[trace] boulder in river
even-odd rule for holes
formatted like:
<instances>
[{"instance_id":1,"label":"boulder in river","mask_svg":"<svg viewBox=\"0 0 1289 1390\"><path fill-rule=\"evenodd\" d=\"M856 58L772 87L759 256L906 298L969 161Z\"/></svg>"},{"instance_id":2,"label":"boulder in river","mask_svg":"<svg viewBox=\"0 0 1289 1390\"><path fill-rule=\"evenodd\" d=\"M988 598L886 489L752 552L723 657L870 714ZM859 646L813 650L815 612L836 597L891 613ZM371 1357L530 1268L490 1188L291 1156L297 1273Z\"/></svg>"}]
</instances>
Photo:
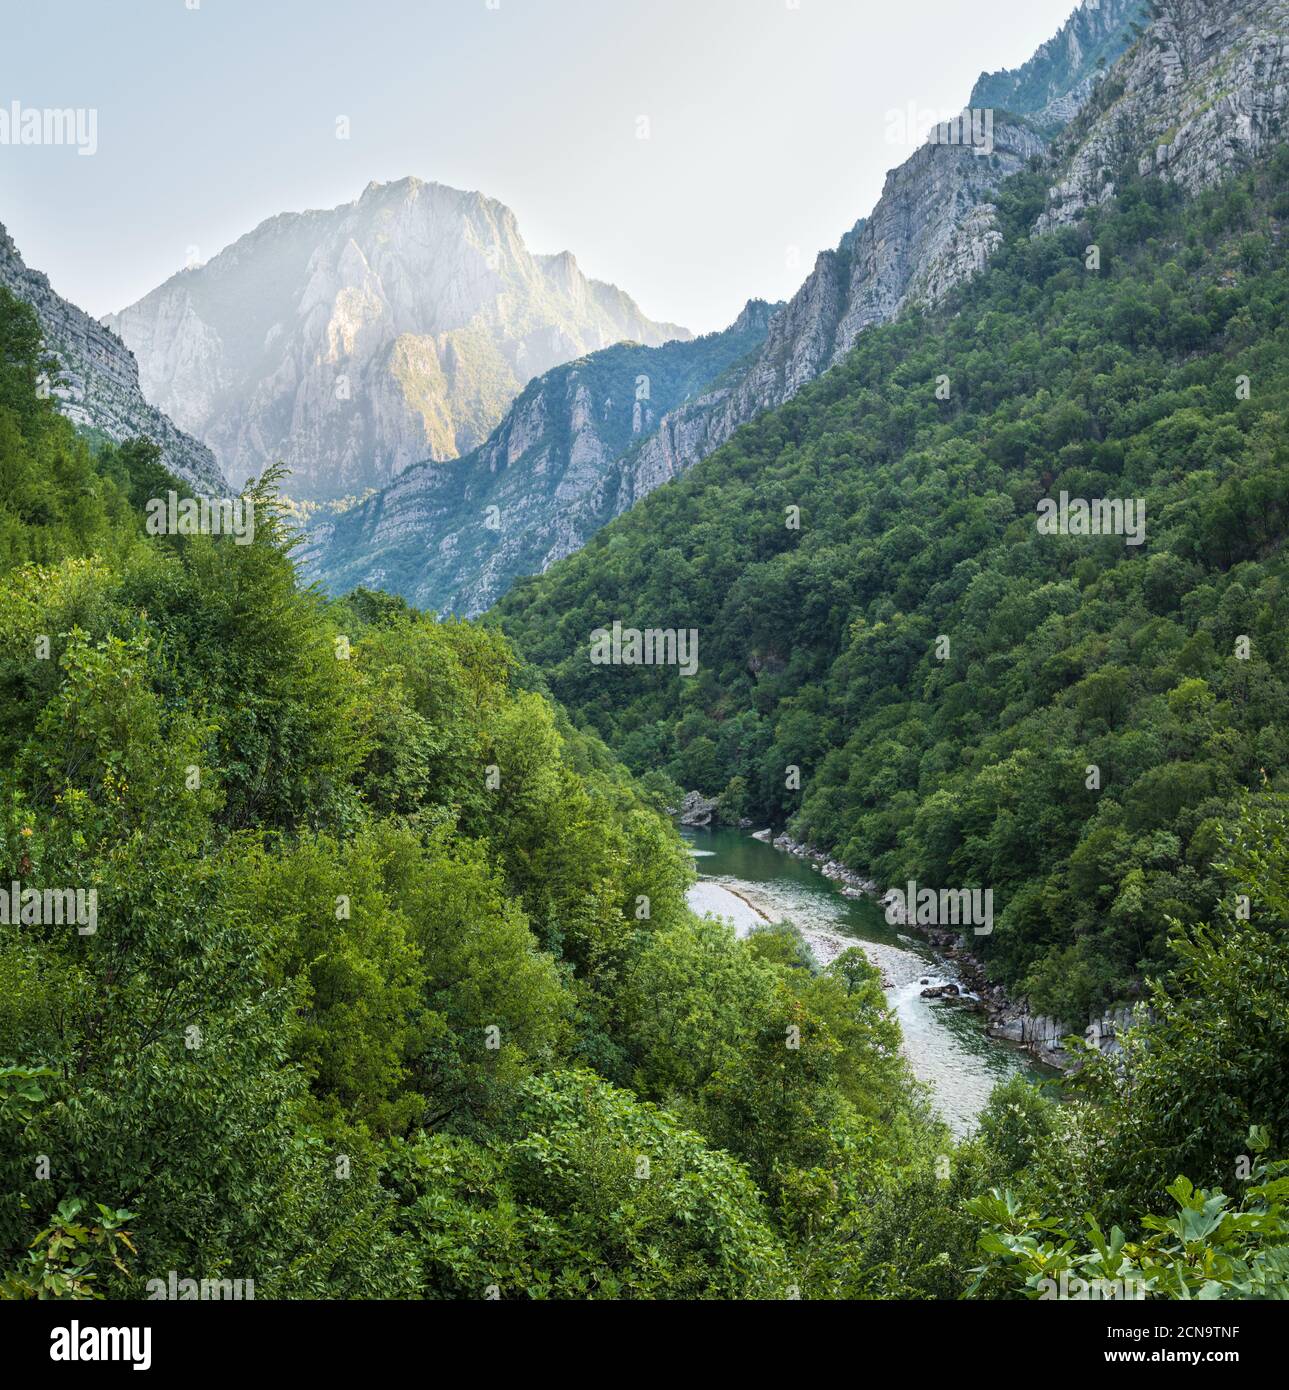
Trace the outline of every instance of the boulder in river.
<instances>
[{"instance_id":1,"label":"boulder in river","mask_svg":"<svg viewBox=\"0 0 1289 1390\"><path fill-rule=\"evenodd\" d=\"M719 804L719 798L704 798L698 791L690 791L685 795L680 808L680 823L685 826L704 827L710 825Z\"/></svg>"}]
</instances>

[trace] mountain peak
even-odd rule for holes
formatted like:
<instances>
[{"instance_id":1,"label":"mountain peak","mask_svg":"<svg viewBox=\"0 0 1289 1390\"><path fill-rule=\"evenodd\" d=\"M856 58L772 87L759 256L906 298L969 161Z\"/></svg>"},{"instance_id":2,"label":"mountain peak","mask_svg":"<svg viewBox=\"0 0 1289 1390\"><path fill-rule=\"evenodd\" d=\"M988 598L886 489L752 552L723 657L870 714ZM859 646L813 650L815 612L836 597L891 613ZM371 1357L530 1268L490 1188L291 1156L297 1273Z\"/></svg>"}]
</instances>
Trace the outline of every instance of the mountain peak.
<instances>
[{"instance_id":1,"label":"mountain peak","mask_svg":"<svg viewBox=\"0 0 1289 1390\"><path fill-rule=\"evenodd\" d=\"M543 257L528 251L511 208L477 191L465 191L410 175L392 182L370 181L356 200L337 207L271 217L203 265L170 280L107 322L137 354L144 393L210 446L230 476L254 475L278 457L295 471L287 490L301 497L338 497L387 482L414 462L451 459L481 444L528 381L561 363L627 339L655 345L688 334L677 326L652 322L625 292L585 277L570 250Z\"/></svg>"},{"instance_id":2,"label":"mountain peak","mask_svg":"<svg viewBox=\"0 0 1289 1390\"><path fill-rule=\"evenodd\" d=\"M361 202L382 196L397 196L401 194L413 194L425 189L450 193L463 198L472 196L462 190L453 189L445 185L410 174L390 181L371 180L364 188L357 202Z\"/></svg>"},{"instance_id":3,"label":"mountain peak","mask_svg":"<svg viewBox=\"0 0 1289 1390\"><path fill-rule=\"evenodd\" d=\"M731 326L730 331L737 334L755 330L764 332L774 314L783 307L783 302L770 303L767 299L754 297L749 299Z\"/></svg>"}]
</instances>

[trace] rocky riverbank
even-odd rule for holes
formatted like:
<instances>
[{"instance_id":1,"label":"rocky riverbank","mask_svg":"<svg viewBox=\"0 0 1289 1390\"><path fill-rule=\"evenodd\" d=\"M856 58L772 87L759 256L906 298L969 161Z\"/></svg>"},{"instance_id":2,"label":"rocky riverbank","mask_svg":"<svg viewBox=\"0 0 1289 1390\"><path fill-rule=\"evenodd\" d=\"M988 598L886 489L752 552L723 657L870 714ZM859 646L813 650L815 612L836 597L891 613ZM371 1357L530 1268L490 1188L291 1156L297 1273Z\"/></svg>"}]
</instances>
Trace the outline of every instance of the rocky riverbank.
<instances>
[{"instance_id":1,"label":"rocky riverbank","mask_svg":"<svg viewBox=\"0 0 1289 1390\"><path fill-rule=\"evenodd\" d=\"M1063 1041L1081 1030L1047 1016L1032 1014L1024 1005L1010 999L1003 987L988 980L983 964L965 947L958 932L907 921L897 889L881 894L875 881L856 873L828 854L783 833L776 836L768 829L756 832L753 837L810 862L821 875L840 884L841 894L850 897L870 896L878 899L892 914L890 919L929 942L954 968L965 987L927 985L923 996L950 1000L961 1007L986 1014L985 1028L989 1035L1016 1044L1045 1065L1069 1073L1075 1065ZM1091 1021L1082 1034L1106 1052L1118 1050L1117 1035L1132 1025L1135 1007L1127 1004Z\"/></svg>"},{"instance_id":2,"label":"rocky riverbank","mask_svg":"<svg viewBox=\"0 0 1289 1390\"><path fill-rule=\"evenodd\" d=\"M876 883L853 872L834 858L806 844L794 841L785 833L771 839L772 831L768 829L754 833L753 838L772 844L775 848L810 861L823 876L840 884L843 896L856 898L865 896L878 897L878 889Z\"/></svg>"},{"instance_id":3,"label":"rocky riverbank","mask_svg":"<svg viewBox=\"0 0 1289 1390\"><path fill-rule=\"evenodd\" d=\"M667 814L677 818L681 825L693 828L709 828L720 825L738 829L749 829L753 822L744 818L732 819L721 816L720 797L704 797L699 791L689 791L685 795L679 807L667 807Z\"/></svg>"},{"instance_id":4,"label":"rocky riverbank","mask_svg":"<svg viewBox=\"0 0 1289 1390\"><path fill-rule=\"evenodd\" d=\"M696 791L689 791L678 808L668 808L670 814L678 817L681 825L697 828L704 828L711 825L719 810L719 798L706 798Z\"/></svg>"},{"instance_id":5,"label":"rocky riverbank","mask_svg":"<svg viewBox=\"0 0 1289 1390\"><path fill-rule=\"evenodd\" d=\"M964 946L962 936L957 931L910 922L901 892L893 889L880 897L889 919L919 934L953 965L971 993L965 996L957 991L960 1001L987 1014L986 1029L990 1035L1018 1044L1043 1064L1069 1073L1077 1066L1064 1044L1066 1039L1081 1032L1079 1028L1047 1015L1036 1015L1009 997L1003 987L989 980L982 963ZM1081 1031L1086 1041L1106 1053L1119 1050L1118 1035L1134 1024L1137 1006L1128 1004L1117 1007L1092 1020Z\"/></svg>"}]
</instances>

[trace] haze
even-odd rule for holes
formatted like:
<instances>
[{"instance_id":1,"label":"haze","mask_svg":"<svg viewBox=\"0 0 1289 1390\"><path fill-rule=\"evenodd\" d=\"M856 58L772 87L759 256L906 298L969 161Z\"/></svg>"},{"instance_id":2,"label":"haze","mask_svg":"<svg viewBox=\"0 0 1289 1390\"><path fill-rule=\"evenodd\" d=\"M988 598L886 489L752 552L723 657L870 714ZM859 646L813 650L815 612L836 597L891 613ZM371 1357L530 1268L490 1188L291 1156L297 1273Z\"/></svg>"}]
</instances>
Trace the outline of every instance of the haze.
<instances>
[{"instance_id":1,"label":"haze","mask_svg":"<svg viewBox=\"0 0 1289 1390\"><path fill-rule=\"evenodd\" d=\"M109 7L92 0L48 0L39 6L7 5L0 63L0 103L95 109L99 149L89 158L70 148L0 146L0 214L29 264L48 273L57 291L98 316L131 303L195 257L204 260L276 212L350 202L368 182L414 175L489 194L513 208L532 251L572 250L585 271L627 289L649 315L705 332L728 324L748 297L786 298L799 286L817 254L872 208L885 176L910 150L887 141L890 110L960 108L980 71L1019 65L1060 28L1073 0L1034 0L987 8L950 0L893 5L846 0L489 0L141 0Z\"/></svg>"}]
</instances>

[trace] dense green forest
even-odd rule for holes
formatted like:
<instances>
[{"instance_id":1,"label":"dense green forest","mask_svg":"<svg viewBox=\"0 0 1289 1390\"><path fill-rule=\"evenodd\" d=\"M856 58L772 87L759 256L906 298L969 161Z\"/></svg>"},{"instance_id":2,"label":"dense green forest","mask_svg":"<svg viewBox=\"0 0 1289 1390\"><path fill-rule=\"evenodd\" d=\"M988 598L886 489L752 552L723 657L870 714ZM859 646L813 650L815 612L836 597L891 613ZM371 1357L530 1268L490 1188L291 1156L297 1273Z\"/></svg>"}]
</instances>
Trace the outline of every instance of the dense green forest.
<instances>
[{"instance_id":1,"label":"dense green forest","mask_svg":"<svg viewBox=\"0 0 1289 1390\"><path fill-rule=\"evenodd\" d=\"M1289 497L1289 242L1289 148L1264 165L1192 202L1165 181L1125 176L1117 199L1061 233L1031 237L1048 177L1023 173L1006 184L1000 206L1007 240L987 269L938 312L867 330L845 362L598 534L578 555L519 586L497 607L505 629L579 725L598 732L664 802L690 787L721 797L724 816L783 826L881 884L991 887L996 900L994 933L974 942L992 977L1039 1011L1081 1027L1093 1010L1142 995L1147 977L1169 967L1168 923L1210 920L1223 898L1217 847L1243 791L1289 791L1284 713L1289 699L1289 593L1282 545ZM593 665L587 658L589 633L616 620L631 628L697 628L701 670L690 680L667 668ZM1060 497L1144 499L1144 544L1116 535L1039 534L1037 503Z\"/></svg>"},{"instance_id":2,"label":"dense green forest","mask_svg":"<svg viewBox=\"0 0 1289 1390\"><path fill-rule=\"evenodd\" d=\"M1154 1297L1289 1291L1284 1169L1289 813L1275 774L1277 435L1266 413L1275 396L1278 249L1252 231L1260 183L1216 197L1189 218L1197 252L1236 234L1241 260L1228 286L1159 254L1181 214L1144 190L1101 229L1107 269L1090 289L1068 265L1069 240L1014 246L939 338L919 323L869 335L851 362L510 606L526 650L544 620L572 652L600 614L715 622L705 667L670 744L661 685L633 700L607 671L598 707L572 666L551 676L585 721L703 786L740 779L746 806L795 815L820 839L856 820L852 858L898 833L906 856L994 853L1031 875L1047 921L1071 926L1045 868L1098 833L1070 863L1103 896L1084 907L1115 942L1150 940L1130 966L1158 965L1150 1015L1118 1063L1093 1055L1063 1102L1018 1080L997 1092L971 1139L955 1145L910 1077L876 972L857 949L820 970L787 925L747 937L686 908L690 863L677 834L593 730L574 727L494 626L434 620L381 593L330 602L298 583L272 472L248 489L255 537L147 535L143 504L174 486L145 442L91 450L38 388L48 368L31 311L0 291L0 999L0 1297L147 1297L150 1280L253 1280L256 1298L1038 1298L1063 1277L1138 1281ZM1052 478L1092 489L1103 474L1145 487L1161 526L1140 558L1032 540L1029 441L1056 441ZM1091 742L1113 777L1094 808L1056 778ZM29 889L95 893L91 927L27 907ZM1167 293L1196 306L1189 349L1157 302L1151 268ZM809 770L804 809L775 799L788 753ZM945 408L924 400L927 375L948 359L957 394ZM940 627L956 634L954 662L932 673L922 649ZM1238 365L1256 383L1251 403L1218 407ZM1120 909L1125 864L1151 917ZM1229 667L1227 640L1248 630L1253 660ZM789 504L806 515L800 536L779 534ZM1158 764L1180 779L1130 790ZM993 295L1024 307L1012 329ZM1044 960L1033 934L1015 961Z\"/></svg>"},{"instance_id":3,"label":"dense green forest","mask_svg":"<svg viewBox=\"0 0 1289 1390\"><path fill-rule=\"evenodd\" d=\"M524 683L502 637L474 624L436 622L376 593L332 605L298 586L270 475L250 490L255 537L145 535L141 504L173 485L143 443L94 455L36 388L45 368L31 312L0 295L0 523L7 541L0 611L0 849L8 885L96 892L94 929L8 910L0 930L0 1267L7 1296L141 1295L154 1277L253 1279L257 1296L779 1296L827 1276L795 1272L816 1210L944 1143L909 1082L875 974L856 952L826 974L801 969L798 948L780 933L747 944L685 909L690 862L671 826L642 802L618 764Z\"/></svg>"}]
</instances>

